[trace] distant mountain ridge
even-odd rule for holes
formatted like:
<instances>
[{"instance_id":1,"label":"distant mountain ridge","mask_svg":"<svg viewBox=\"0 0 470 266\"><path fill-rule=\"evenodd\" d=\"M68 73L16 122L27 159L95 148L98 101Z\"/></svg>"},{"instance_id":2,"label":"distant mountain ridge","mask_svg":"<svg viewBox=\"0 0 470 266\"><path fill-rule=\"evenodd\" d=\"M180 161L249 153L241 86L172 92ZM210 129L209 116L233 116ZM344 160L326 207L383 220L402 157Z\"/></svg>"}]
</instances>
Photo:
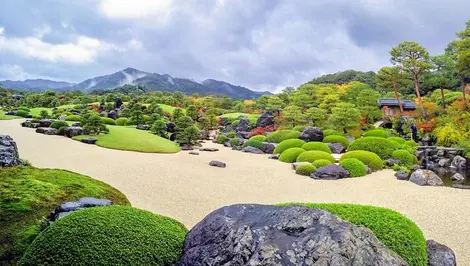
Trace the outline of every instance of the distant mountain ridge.
<instances>
[{"instance_id":1,"label":"distant mountain ridge","mask_svg":"<svg viewBox=\"0 0 470 266\"><path fill-rule=\"evenodd\" d=\"M179 91L186 94L192 94L197 93L202 96L208 95L225 96L237 99L244 99L255 98L265 94L270 95L271 93L267 91L261 92L251 90L245 87L233 85L227 82L210 79L204 81L200 83L189 79L181 78L175 78L167 74L150 73L131 68L126 69L107 75L91 78L77 84L47 80L34 80L40 82L32 83L33 80L17 81L0 81L0 86L13 89L32 90L40 90L51 89L59 91L72 90L80 90L86 92L90 92L100 90L111 90L127 84L134 85L141 85L150 90L157 90L174 92Z\"/></svg>"}]
</instances>

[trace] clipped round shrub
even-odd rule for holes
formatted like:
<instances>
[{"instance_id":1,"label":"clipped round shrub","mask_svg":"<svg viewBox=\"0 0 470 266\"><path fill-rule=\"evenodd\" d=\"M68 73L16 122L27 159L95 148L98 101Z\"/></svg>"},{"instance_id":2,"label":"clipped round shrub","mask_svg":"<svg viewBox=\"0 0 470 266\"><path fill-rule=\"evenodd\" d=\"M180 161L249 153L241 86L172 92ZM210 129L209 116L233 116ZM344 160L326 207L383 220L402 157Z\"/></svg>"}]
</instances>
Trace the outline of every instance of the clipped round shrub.
<instances>
[{"instance_id":1,"label":"clipped round shrub","mask_svg":"<svg viewBox=\"0 0 470 266\"><path fill-rule=\"evenodd\" d=\"M314 172L315 172L317 168L314 165L310 164L304 164L299 166L298 166L296 170L296 174L305 176L309 176Z\"/></svg>"},{"instance_id":2,"label":"clipped round shrub","mask_svg":"<svg viewBox=\"0 0 470 266\"><path fill-rule=\"evenodd\" d=\"M321 209L332 213L344 220L360 226L364 226L370 229L381 242L396 253L402 258L411 266L424 266L428 265L426 240L423 233L415 223L403 215L395 211L388 209L379 207L353 204L321 203L303 203L294 205L302 205L307 207ZM294 204L289 203L285 204L280 204L285 206Z\"/></svg>"},{"instance_id":3,"label":"clipped round shrub","mask_svg":"<svg viewBox=\"0 0 470 266\"><path fill-rule=\"evenodd\" d=\"M416 156L415 156L407 151L408 150L397 150L392 153L392 158L399 160L400 160L400 165L402 165L408 167L412 167L415 162L417 160Z\"/></svg>"},{"instance_id":4,"label":"clipped round shrub","mask_svg":"<svg viewBox=\"0 0 470 266\"><path fill-rule=\"evenodd\" d=\"M235 131L232 131L228 132L225 134L228 138L232 138L236 137L236 132Z\"/></svg>"},{"instance_id":5,"label":"clipped round shrub","mask_svg":"<svg viewBox=\"0 0 470 266\"><path fill-rule=\"evenodd\" d=\"M266 136L262 135L255 135L257 136L253 136L248 140L253 140L262 141L262 142L266 140Z\"/></svg>"},{"instance_id":6,"label":"clipped round shrub","mask_svg":"<svg viewBox=\"0 0 470 266\"><path fill-rule=\"evenodd\" d=\"M306 127L307 126L295 126L292 130L298 131L302 132Z\"/></svg>"},{"instance_id":7,"label":"clipped round shrub","mask_svg":"<svg viewBox=\"0 0 470 266\"><path fill-rule=\"evenodd\" d=\"M349 141L346 137L338 135L330 135L325 137L324 136L323 142L326 143L340 143L345 147L347 148L349 145Z\"/></svg>"},{"instance_id":8,"label":"clipped round shrub","mask_svg":"<svg viewBox=\"0 0 470 266\"><path fill-rule=\"evenodd\" d=\"M313 150L323 151L331 154L331 149L325 143L319 142L309 142L305 144L300 148L302 148L306 150L306 151Z\"/></svg>"},{"instance_id":9,"label":"clipped round shrub","mask_svg":"<svg viewBox=\"0 0 470 266\"><path fill-rule=\"evenodd\" d=\"M350 151L342 155L340 159L340 162L346 159L351 158L355 158L359 160L369 167L374 171L380 170L383 169L383 162L381 158L376 154L372 152L360 150L356 150L358 151Z\"/></svg>"},{"instance_id":10,"label":"clipped round shrub","mask_svg":"<svg viewBox=\"0 0 470 266\"><path fill-rule=\"evenodd\" d=\"M183 225L174 219L131 207L114 205L110 206L90 208L72 213L56 221L35 239L18 264L21 265L143 265L172 265L177 262L182 252L184 240L187 230Z\"/></svg>"},{"instance_id":11,"label":"clipped round shrub","mask_svg":"<svg viewBox=\"0 0 470 266\"><path fill-rule=\"evenodd\" d=\"M297 158L297 162L308 162L312 163L317 160L324 159L330 161L331 163L335 163L335 160L333 156L327 152L314 150L309 150L311 151L306 151L298 156Z\"/></svg>"},{"instance_id":12,"label":"clipped round shrub","mask_svg":"<svg viewBox=\"0 0 470 266\"><path fill-rule=\"evenodd\" d=\"M401 145L405 144L406 140L400 137L389 137L386 139L393 141L395 141Z\"/></svg>"},{"instance_id":13,"label":"clipped round shrub","mask_svg":"<svg viewBox=\"0 0 470 266\"><path fill-rule=\"evenodd\" d=\"M316 160L312 163L316 168L320 168L328 165L333 164L330 160L324 159L318 159L320 160Z\"/></svg>"},{"instance_id":14,"label":"clipped round shrub","mask_svg":"<svg viewBox=\"0 0 470 266\"><path fill-rule=\"evenodd\" d=\"M384 160L391 158L393 151L398 148L395 143L386 139L379 137L363 137L352 142L347 150L351 151L358 150L363 150L372 152L376 154Z\"/></svg>"},{"instance_id":15,"label":"clipped round shrub","mask_svg":"<svg viewBox=\"0 0 470 266\"><path fill-rule=\"evenodd\" d=\"M120 118L119 118L115 121L116 123L116 125L120 126L124 126L128 120L128 118L122 117Z\"/></svg>"},{"instance_id":16,"label":"clipped round shrub","mask_svg":"<svg viewBox=\"0 0 470 266\"><path fill-rule=\"evenodd\" d=\"M50 127L52 128L59 129L62 127L68 127L68 123L64 121L62 121L58 120L60 121L55 121L51 123Z\"/></svg>"},{"instance_id":17,"label":"clipped round shrub","mask_svg":"<svg viewBox=\"0 0 470 266\"><path fill-rule=\"evenodd\" d=\"M305 150L301 148L296 147L294 148L290 148L281 153L280 158L279 156L279 161L283 162L290 163L296 162L298 156L304 152L305 152Z\"/></svg>"},{"instance_id":18,"label":"clipped round shrub","mask_svg":"<svg viewBox=\"0 0 470 266\"><path fill-rule=\"evenodd\" d=\"M29 113L28 111L22 110L18 110L16 114L17 116L26 117Z\"/></svg>"},{"instance_id":19,"label":"clipped round shrub","mask_svg":"<svg viewBox=\"0 0 470 266\"><path fill-rule=\"evenodd\" d=\"M135 124L131 121L133 120L128 119L125 123L125 126L131 126Z\"/></svg>"},{"instance_id":20,"label":"clipped round shrub","mask_svg":"<svg viewBox=\"0 0 470 266\"><path fill-rule=\"evenodd\" d=\"M364 133L364 137L375 137L388 138L389 136L389 135L385 130L381 129L374 129L367 131Z\"/></svg>"},{"instance_id":21,"label":"clipped round shrub","mask_svg":"<svg viewBox=\"0 0 470 266\"><path fill-rule=\"evenodd\" d=\"M68 126L63 126L59 128L57 134L58 135L64 135L65 134L65 130L66 130Z\"/></svg>"},{"instance_id":22,"label":"clipped round shrub","mask_svg":"<svg viewBox=\"0 0 470 266\"><path fill-rule=\"evenodd\" d=\"M395 150L400 148L402 145L397 142L398 141L392 140L387 139L387 141L389 141L392 145Z\"/></svg>"},{"instance_id":23,"label":"clipped round shrub","mask_svg":"<svg viewBox=\"0 0 470 266\"><path fill-rule=\"evenodd\" d=\"M107 117L102 117L101 120L104 124L109 125L116 125L116 121L114 119Z\"/></svg>"},{"instance_id":24,"label":"clipped round shrub","mask_svg":"<svg viewBox=\"0 0 470 266\"><path fill-rule=\"evenodd\" d=\"M68 121L81 121L82 119L80 115L68 115L70 116L66 116L65 120Z\"/></svg>"},{"instance_id":25,"label":"clipped round shrub","mask_svg":"<svg viewBox=\"0 0 470 266\"><path fill-rule=\"evenodd\" d=\"M230 139L224 134L221 134L217 136L216 142L219 144L223 144Z\"/></svg>"},{"instance_id":26,"label":"clipped round shrub","mask_svg":"<svg viewBox=\"0 0 470 266\"><path fill-rule=\"evenodd\" d=\"M229 139L229 144L230 142L231 147L236 147L240 146L240 139L235 137L236 138L233 138Z\"/></svg>"},{"instance_id":27,"label":"clipped round shrub","mask_svg":"<svg viewBox=\"0 0 470 266\"><path fill-rule=\"evenodd\" d=\"M280 154L284 152L286 150L290 148L298 147L299 148L303 146L306 142L302 140L298 139L289 139L283 141L277 145L273 152L275 154Z\"/></svg>"},{"instance_id":28,"label":"clipped round shrub","mask_svg":"<svg viewBox=\"0 0 470 266\"><path fill-rule=\"evenodd\" d=\"M264 143L260 141L254 140L249 140L244 143L243 147L254 147L260 150L264 150Z\"/></svg>"},{"instance_id":29,"label":"clipped round shrub","mask_svg":"<svg viewBox=\"0 0 470 266\"><path fill-rule=\"evenodd\" d=\"M404 145L410 146L411 147L416 147L420 145L413 140L408 140L406 141L405 141Z\"/></svg>"},{"instance_id":30,"label":"clipped round shrub","mask_svg":"<svg viewBox=\"0 0 470 266\"><path fill-rule=\"evenodd\" d=\"M348 171L351 177L361 177L366 175L367 174L367 170L365 164L361 161L355 158L349 158L340 162L340 165Z\"/></svg>"},{"instance_id":31,"label":"clipped round shrub","mask_svg":"<svg viewBox=\"0 0 470 266\"><path fill-rule=\"evenodd\" d=\"M297 139L300 137L301 133L301 132L294 130L278 130L274 132L273 132L267 136L266 141L270 142L279 143L285 140L290 139Z\"/></svg>"},{"instance_id":32,"label":"clipped round shrub","mask_svg":"<svg viewBox=\"0 0 470 266\"><path fill-rule=\"evenodd\" d=\"M344 136L344 133L333 129L325 129L323 132L324 137L332 135L343 136Z\"/></svg>"}]
</instances>

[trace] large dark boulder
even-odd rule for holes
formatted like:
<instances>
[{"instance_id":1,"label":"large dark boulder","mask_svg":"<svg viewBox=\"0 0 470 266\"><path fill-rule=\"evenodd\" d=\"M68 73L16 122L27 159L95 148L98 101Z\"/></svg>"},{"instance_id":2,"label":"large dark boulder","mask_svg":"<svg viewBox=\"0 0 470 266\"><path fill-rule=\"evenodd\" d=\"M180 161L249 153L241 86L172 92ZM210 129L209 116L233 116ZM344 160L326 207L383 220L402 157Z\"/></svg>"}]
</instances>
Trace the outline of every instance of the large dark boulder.
<instances>
[{"instance_id":1,"label":"large dark boulder","mask_svg":"<svg viewBox=\"0 0 470 266\"><path fill-rule=\"evenodd\" d=\"M167 132L172 133L176 132L176 124L172 122L167 122L166 127L167 125Z\"/></svg>"},{"instance_id":2,"label":"large dark boulder","mask_svg":"<svg viewBox=\"0 0 470 266\"><path fill-rule=\"evenodd\" d=\"M346 149L343 144L339 143L327 143L327 144L330 149L332 153L337 154L343 153Z\"/></svg>"},{"instance_id":3,"label":"large dark boulder","mask_svg":"<svg viewBox=\"0 0 470 266\"><path fill-rule=\"evenodd\" d=\"M33 128L33 124L31 120L25 120L25 121L21 123L21 125L22 127Z\"/></svg>"},{"instance_id":4,"label":"large dark boulder","mask_svg":"<svg viewBox=\"0 0 470 266\"><path fill-rule=\"evenodd\" d=\"M110 118L114 119L114 120L118 119L118 112L114 111L116 110L112 110L108 112L107 116Z\"/></svg>"},{"instance_id":5,"label":"large dark boulder","mask_svg":"<svg viewBox=\"0 0 470 266\"><path fill-rule=\"evenodd\" d=\"M249 132L250 128L250 124L249 120L245 117L241 119L239 123L235 129L236 132Z\"/></svg>"},{"instance_id":6,"label":"large dark boulder","mask_svg":"<svg viewBox=\"0 0 470 266\"><path fill-rule=\"evenodd\" d=\"M58 134L58 130L54 128L46 127L40 127L36 128L36 133L39 133L47 135L56 135Z\"/></svg>"},{"instance_id":7,"label":"large dark boulder","mask_svg":"<svg viewBox=\"0 0 470 266\"><path fill-rule=\"evenodd\" d=\"M456 258L454 252L448 247L444 245L438 243L433 240L427 240L427 244L428 264L430 266L453 266L457 265L456 262Z\"/></svg>"},{"instance_id":8,"label":"large dark boulder","mask_svg":"<svg viewBox=\"0 0 470 266\"><path fill-rule=\"evenodd\" d=\"M258 119L256 125L256 127L261 127L274 126L275 123L273 113L270 111L265 111Z\"/></svg>"},{"instance_id":9,"label":"large dark boulder","mask_svg":"<svg viewBox=\"0 0 470 266\"><path fill-rule=\"evenodd\" d=\"M263 149L264 153L271 154L273 154L275 147L276 149L277 144L275 143L265 142L264 145Z\"/></svg>"},{"instance_id":10,"label":"large dark boulder","mask_svg":"<svg viewBox=\"0 0 470 266\"><path fill-rule=\"evenodd\" d=\"M310 174L313 179L338 180L336 179L348 178L349 176L349 172L345 169L342 167L335 164L331 164L317 169L314 173Z\"/></svg>"},{"instance_id":11,"label":"large dark boulder","mask_svg":"<svg viewBox=\"0 0 470 266\"><path fill-rule=\"evenodd\" d=\"M318 141L320 142L323 141L324 136L322 130L318 127L306 127L301 134L299 138L307 142Z\"/></svg>"},{"instance_id":12,"label":"large dark boulder","mask_svg":"<svg viewBox=\"0 0 470 266\"><path fill-rule=\"evenodd\" d=\"M316 265L347 266L352 265L389 266L407 265L407 263L395 253L379 242L375 235L369 229L346 222L326 211L300 206L291 206L247 205L241 204L221 208L211 213L195 226L187 235L184 244L183 255L176 266L261 265L267 266L296 265Z\"/></svg>"},{"instance_id":13,"label":"large dark boulder","mask_svg":"<svg viewBox=\"0 0 470 266\"><path fill-rule=\"evenodd\" d=\"M411 175L409 181L421 186L439 186L443 185L443 181L442 180L437 174L430 170L426 170L421 169L414 171Z\"/></svg>"},{"instance_id":14,"label":"large dark boulder","mask_svg":"<svg viewBox=\"0 0 470 266\"><path fill-rule=\"evenodd\" d=\"M19 157L19 154L17 146L15 141L8 135L6 135L0 134L0 167L12 167L16 166L21 165L23 164Z\"/></svg>"},{"instance_id":15,"label":"large dark boulder","mask_svg":"<svg viewBox=\"0 0 470 266\"><path fill-rule=\"evenodd\" d=\"M18 111L9 111L4 114L7 115L16 116Z\"/></svg>"},{"instance_id":16,"label":"large dark boulder","mask_svg":"<svg viewBox=\"0 0 470 266\"><path fill-rule=\"evenodd\" d=\"M53 120L51 119L42 119L39 121L40 127L50 127L50 126L53 122Z\"/></svg>"},{"instance_id":17,"label":"large dark boulder","mask_svg":"<svg viewBox=\"0 0 470 266\"><path fill-rule=\"evenodd\" d=\"M64 135L70 138L75 137L73 136L78 136L83 134L83 130L82 127L77 127L71 126L64 129Z\"/></svg>"}]
</instances>

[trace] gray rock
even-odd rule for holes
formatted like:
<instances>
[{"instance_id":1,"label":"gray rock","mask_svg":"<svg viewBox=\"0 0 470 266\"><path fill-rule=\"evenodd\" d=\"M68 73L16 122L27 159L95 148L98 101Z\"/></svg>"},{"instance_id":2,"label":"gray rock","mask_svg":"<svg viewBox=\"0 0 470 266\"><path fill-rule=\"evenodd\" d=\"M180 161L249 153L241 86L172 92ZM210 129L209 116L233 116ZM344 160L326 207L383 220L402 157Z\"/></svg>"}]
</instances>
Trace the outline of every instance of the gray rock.
<instances>
[{"instance_id":1,"label":"gray rock","mask_svg":"<svg viewBox=\"0 0 470 266\"><path fill-rule=\"evenodd\" d=\"M201 130L199 131L200 139L205 140L210 140L210 133L212 133L208 130Z\"/></svg>"},{"instance_id":2,"label":"gray rock","mask_svg":"<svg viewBox=\"0 0 470 266\"><path fill-rule=\"evenodd\" d=\"M58 130L54 128L46 127L40 127L36 128L36 133L39 133L47 135L56 135L58 134Z\"/></svg>"},{"instance_id":3,"label":"gray rock","mask_svg":"<svg viewBox=\"0 0 470 266\"><path fill-rule=\"evenodd\" d=\"M203 148L201 149L200 150L200 151L213 152L219 151L219 149L215 148Z\"/></svg>"},{"instance_id":4,"label":"gray rock","mask_svg":"<svg viewBox=\"0 0 470 266\"><path fill-rule=\"evenodd\" d=\"M81 123L80 122L76 122L70 125L73 127L81 127Z\"/></svg>"},{"instance_id":5,"label":"gray rock","mask_svg":"<svg viewBox=\"0 0 470 266\"><path fill-rule=\"evenodd\" d=\"M214 160L210 162L209 165L212 166L221 168L225 168L226 167L226 163Z\"/></svg>"},{"instance_id":6,"label":"gray rock","mask_svg":"<svg viewBox=\"0 0 470 266\"><path fill-rule=\"evenodd\" d=\"M256 125L256 127L262 127L273 126L275 123L273 113L270 111L266 111L262 113L262 114L258 119Z\"/></svg>"},{"instance_id":7,"label":"gray rock","mask_svg":"<svg viewBox=\"0 0 470 266\"><path fill-rule=\"evenodd\" d=\"M420 151L416 151L414 154L418 159L419 160L423 159L425 155L425 152L421 150Z\"/></svg>"},{"instance_id":8,"label":"gray rock","mask_svg":"<svg viewBox=\"0 0 470 266\"><path fill-rule=\"evenodd\" d=\"M456 168L466 168L466 163L467 163L466 159L458 155L454 157L451 163L451 167Z\"/></svg>"},{"instance_id":9,"label":"gray rock","mask_svg":"<svg viewBox=\"0 0 470 266\"><path fill-rule=\"evenodd\" d=\"M188 153L191 155L199 155L199 153L197 152L192 151Z\"/></svg>"},{"instance_id":10,"label":"gray rock","mask_svg":"<svg viewBox=\"0 0 470 266\"><path fill-rule=\"evenodd\" d=\"M61 115L61 117L60 115L58 119L62 121L65 121L66 117L65 115Z\"/></svg>"},{"instance_id":11,"label":"gray rock","mask_svg":"<svg viewBox=\"0 0 470 266\"><path fill-rule=\"evenodd\" d=\"M373 172L371 168L370 167L366 165L366 172L367 174L371 174Z\"/></svg>"},{"instance_id":12,"label":"gray rock","mask_svg":"<svg viewBox=\"0 0 470 266\"><path fill-rule=\"evenodd\" d=\"M226 141L226 143L225 141L223 145L226 147L231 148L232 147L229 141Z\"/></svg>"},{"instance_id":13,"label":"gray rock","mask_svg":"<svg viewBox=\"0 0 470 266\"><path fill-rule=\"evenodd\" d=\"M465 180L465 177L459 173L455 173L450 179L456 181L461 181Z\"/></svg>"},{"instance_id":14,"label":"gray rock","mask_svg":"<svg viewBox=\"0 0 470 266\"><path fill-rule=\"evenodd\" d=\"M20 124L22 127L32 128L33 127L32 124L33 124L31 120L26 120Z\"/></svg>"},{"instance_id":15,"label":"gray rock","mask_svg":"<svg viewBox=\"0 0 470 266\"><path fill-rule=\"evenodd\" d=\"M396 164L397 164L397 165L401 163L400 160L396 159L387 159L385 162L387 166L391 167L392 166Z\"/></svg>"},{"instance_id":16,"label":"gray rock","mask_svg":"<svg viewBox=\"0 0 470 266\"><path fill-rule=\"evenodd\" d=\"M346 149L343 144L339 143L327 143L328 146L332 152L332 153L337 154L343 153Z\"/></svg>"},{"instance_id":17,"label":"gray rock","mask_svg":"<svg viewBox=\"0 0 470 266\"><path fill-rule=\"evenodd\" d=\"M243 152L257 154L263 154L265 153L261 150L257 148L249 146L242 148L242 150Z\"/></svg>"},{"instance_id":18,"label":"gray rock","mask_svg":"<svg viewBox=\"0 0 470 266\"><path fill-rule=\"evenodd\" d=\"M351 143L356 139L354 137L350 136L345 136L346 140L347 138L350 144Z\"/></svg>"},{"instance_id":19,"label":"gray rock","mask_svg":"<svg viewBox=\"0 0 470 266\"><path fill-rule=\"evenodd\" d=\"M39 121L40 127L50 127L50 126L53 122L53 120L51 119L42 119Z\"/></svg>"},{"instance_id":20,"label":"gray rock","mask_svg":"<svg viewBox=\"0 0 470 266\"><path fill-rule=\"evenodd\" d=\"M401 170L397 171L394 175L398 180L408 180L409 178L409 173L407 171L403 170Z\"/></svg>"},{"instance_id":21,"label":"gray rock","mask_svg":"<svg viewBox=\"0 0 470 266\"><path fill-rule=\"evenodd\" d=\"M111 200L94 198L88 197L84 197L86 198L81 198L77 201L71 202L67 202L58 206L51 212L47 218L51 222L55 221L75 211L87 208L94 207L108 206L113 204Z\"/></svg>"},{"instance_id":22,"label":"gray rock","mask_svg":"<svg viewBox=\"0 0 470 266\"><path fill-rule=\"evenodd\" d=\"M310 164L312 163L306 162L296 162L292 163L292 168L293 170L297 170L298 167L302 165Z\"/></svg>"},{"instance_id":23,"label":"gray rock","mask_svg":"<svg viewBox=\"0 0 470 266\"><path fill-rule=\"evenodd\" d=\"M248 131L240 131L238 132L237 132L236 136L243 139L248 139L251 133Z\"/></svg>"},{"instance_id":24,"label":"gray rock","mask_svg":"<svg viewBox=\"0 0 470 266\"><path fill-rule=\"evenodd\" d=\"M280 156L280 154L274 154L272 155L271 155L267 158L269 159L278 160Z\"/></svg>"},{"instance_id":25,"label":"gray rock","mask_svg":"<svg viewBox=\"0 0 470 266\"><path fill-rule=\"evenodd\" d=\"M273 154L274 150L275 149L277 145L276 143L264 142L264 147L263 149L264 153L271 154Z\"/></svg>"},{"instance_id":26,"label":"gray rock","mask_svg":"<svg viewBox=\"0 0 470 266\"><path fill-rule=\"evenodd\" d=\"M439 157L444 157L445 155L445 151L443 150L438 150L436 155Z\"/></svg>"},{"instance_id":27,"label":"gray rock","mask_svg":"<svg viewBox=\"0 0 470 266\"><path fill-rule=\"evenodd\" d=\"M443 181L442 180L437 174L432 171L420 169L415 171L411 174L409 181L421 186L439 186L443 185Z\"/></svg>"},{"instance_id":28,"label":"gray rock","mask_svg":"<svg viewBox=\"0 0 470 266\"><path fill-rule=\"evenodd\" d=\"M453 189L454 188L461 189L470 189L470 185L466 185L457 183L456 183L452 184Z\"/></svg>"},{"instance_id":29,"label":"gray rock","mask_svg":"<svg viewBox=\"0 0 470 266\"><path fill-rule=\"evenodd\" d=\"M108 112L107 116L110 118L114 119L114 120L118 119L118 113L114 110L112 110Z\"/></svg>"},{"instance_id":30,"label":"gray rock","mask_svg":"<svg viewBox=\"0 0 470 266\"><path fill-rule=\"evenodd\" d=\"M342 266L356 265L383 266L403 266L408 264L395 253L382 244L369 229L346 222L326 211L300 206L291 206L247 205L241 204L224 207L212 212L195 226L191 230L186 237L184 244L183 254L176 266L220 266L224 265L237 266L247 265L274 266L312 265L325 266L329 265Z\"/></svg>"},{"instance_id":31,"label":"gray rock","mask_svg":"<svg viewBox=\"0 0 470 266\"><path fill-rule=\"evenodd\" d=\"M136 126L136 129L143 130L150 130L151 128L151 126L142 124L140 124Z\"/></svg>"},{"instance_id":32,"label":"gray rock","mask_svg":"<svg viewBox=\"0 0 470 266\"><path fill-rule=\"evenodd\" d=\"M306 127L302 132L299 138L307 142L318 141L320 142L323 141L323 134L322 130L318 127L312 127L308 126L310 127Z\"/></svg>"},{"instance_id":33,"label":"gray rock","mask_svg":"<svg viewBox=\"0 0 470 266\"><path fill-rule=\"evenodd\" d=\"M181 150L183 151L187 151L194 150L192 146L188 145L183 145L185 146L181 146Z\"/></svg>"},{"instance_id":34,"label":"gray rock","mask_svg":"<svg viewBox=\"0 0 470 266\"><path fill-rule=\"evenodd\" d=\"M64 129L64 135L70 138L75 137L73 136L78 136L83 134L83 129L80 127L75 127L71 126Z\"/></svg>"},{"instance_id":35,"label":"gray rock","mask_svg":"<svg viewBox=\"0 0 470 266\"><path fill-rule=\"evenodd\" d=\"M453 266L457 265L456 262L456 258L454 252L448 247L444 245L438 243L433 240L427 240L426 244L427 244L428 265L431 266Z\"/></svg>"},{"instance_id":36,"label":"gray rock","mask_svg":"<svg viewBox=\"0 0 470 266\"><path fill-rule=\"evenodd\" d=\"M0 167L12 167L16 166L21 165L23 164L19 157L19 154L17 146L15 141L8 135L6 135L0 134Z\"/></svg>"},{"instance_id":37,"label":"gray rock","mask_svg":"<svg viewBox=\"0 0 470 266\"><path fill-rule=\"evenodd\" d=\"M9 111L4 114L7 115L16 116L18 111Z\"/></svg>"},{"instance_id":38,"label":"gray rock","mask_svg":"<svg viewBox=\"0 0 470 266\"><path fill-rule=\"evenodd\" d=\"M421 166L419 165L413 165L411 168L412 171L415 171L421 169Z\"/></svg>"},{"instance_id":39,"label":"gray rock","mask_svg":"<svg viewBox=\"0 0 470 266\"><path fill-rule=\"evenodd\" d=\"M98 141L97 140L96 138L84 138L86 139L82 139L81 142L88 144L94 144Z\"/></svg>"},{"instance_id":40,"label":"gray rock","mask_svg":"<svg viewBox=\"0 0 470 266\"><path fill-rule=\"evenodd\" d=\"M450 166L451 160L449 159L443 158L445 159L441 159L438 161L438 165L441 167L446 167Z\"/></svg>"},{"instance_id":41,"label":"gray rock","mask_svg":"<svg viewBox=\"0 0 470 266\"><path fill-rule=\"evenodd\" d=\"M331 164L317 169L314 173L310 174L313 179L337 180L337 179L348 178L349 176L349 172L342 167L335 164Z\"/></svg>"},{"instance_id":42,"label":"gray rock","mask_svg":"<svg viewBox=\"0 0 470 266\"><path fill-rule=\"evenodd\" d=\"M235 130L237 133L240 132L249 132L250 128L250 124L249 120L245 117L241 119L239 123L236 127Z\"/></svg>"}]
</instances>

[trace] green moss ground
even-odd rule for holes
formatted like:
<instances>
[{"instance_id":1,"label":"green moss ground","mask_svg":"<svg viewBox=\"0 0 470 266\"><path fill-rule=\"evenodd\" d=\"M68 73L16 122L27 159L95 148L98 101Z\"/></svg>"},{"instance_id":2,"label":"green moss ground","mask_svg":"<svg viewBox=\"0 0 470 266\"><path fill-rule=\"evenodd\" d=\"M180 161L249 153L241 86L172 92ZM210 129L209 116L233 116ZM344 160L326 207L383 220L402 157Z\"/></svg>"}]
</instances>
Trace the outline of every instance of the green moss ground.
<instances>
[{"instance_id":1,"label":"green moss ground","mask_svg":"<svg viewBox=\"0 0 470 266\"><path fill-rule=\"evenodd\" d=\"M15 116L5 115L5 112L2 110L0 110L0 120L9 120L22 118L23 117Z\"/></svg>"}]
</instances>

